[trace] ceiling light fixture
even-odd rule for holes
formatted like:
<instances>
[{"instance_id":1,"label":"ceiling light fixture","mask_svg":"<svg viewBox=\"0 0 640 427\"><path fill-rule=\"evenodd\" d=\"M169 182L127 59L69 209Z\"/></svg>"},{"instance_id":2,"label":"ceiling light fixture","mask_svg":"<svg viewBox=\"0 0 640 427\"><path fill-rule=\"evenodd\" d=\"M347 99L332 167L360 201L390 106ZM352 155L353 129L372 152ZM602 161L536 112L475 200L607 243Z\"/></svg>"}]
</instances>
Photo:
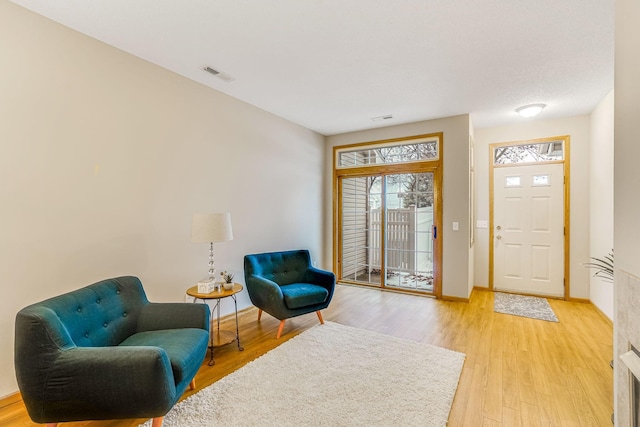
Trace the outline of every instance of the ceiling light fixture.
<instances>
[{"instance_id":1,"label":"ceiling light fixture","mask_svg":"<svg viewBox=\"0 0 640 427\"><path fill-rule=\"evenodd\" d=\"M545 104L532 104L528 105L522 106L514 110L521 116L527 118L531 118L536 116L541 113L546 106Z\"/></svg>"}]
</instances>

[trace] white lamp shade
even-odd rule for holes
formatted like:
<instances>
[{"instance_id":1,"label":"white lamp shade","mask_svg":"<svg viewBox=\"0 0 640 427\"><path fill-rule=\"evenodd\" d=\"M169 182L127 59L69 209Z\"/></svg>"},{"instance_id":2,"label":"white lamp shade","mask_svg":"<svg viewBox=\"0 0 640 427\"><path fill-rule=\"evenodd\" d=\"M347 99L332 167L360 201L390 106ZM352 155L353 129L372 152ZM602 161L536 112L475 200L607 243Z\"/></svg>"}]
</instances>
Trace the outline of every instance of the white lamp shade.
<instances>
[{"instance_id":1,"label":"white lamp shade","mask_svg":"<svg viewBox=\"0 0 640 427\"><path fill-rule=\"evenodd\" d=\"M219 242L228 241L233 239L232 228L231 224L230 213L197 213L193 215L191 242Z\"/></svg>"}]
</instances>

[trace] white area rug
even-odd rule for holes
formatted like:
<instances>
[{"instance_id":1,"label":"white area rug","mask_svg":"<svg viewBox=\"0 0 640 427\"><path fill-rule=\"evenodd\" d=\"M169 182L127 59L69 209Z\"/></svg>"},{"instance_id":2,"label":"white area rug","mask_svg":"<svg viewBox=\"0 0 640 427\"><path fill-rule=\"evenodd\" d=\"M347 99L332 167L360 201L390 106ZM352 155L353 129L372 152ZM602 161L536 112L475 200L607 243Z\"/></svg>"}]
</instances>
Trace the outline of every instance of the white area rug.
<instances>
[{"instance_id":1,"label":"white area rug","mask_svg":"<svg viewBox=\"0 0 640 427\"><path fill-rule=\"evenodd\" d=\"M532 296L525 296L494 292L494 311L499 313L508 314L555 322L560 322L546 299Z\"/></svg>"},{"instance_id":2,"label":"white area rug","mask_svg":"<svg viewBox=\"0 0 640 427\"><path fill-rule=\"evenodd\" d=\"M175 406L166 416L163 426L197 427L210 426L284 426L446 426L465 356L461 353L329 322L325 322L302 333Z\"/></svg>"}]
</instances>

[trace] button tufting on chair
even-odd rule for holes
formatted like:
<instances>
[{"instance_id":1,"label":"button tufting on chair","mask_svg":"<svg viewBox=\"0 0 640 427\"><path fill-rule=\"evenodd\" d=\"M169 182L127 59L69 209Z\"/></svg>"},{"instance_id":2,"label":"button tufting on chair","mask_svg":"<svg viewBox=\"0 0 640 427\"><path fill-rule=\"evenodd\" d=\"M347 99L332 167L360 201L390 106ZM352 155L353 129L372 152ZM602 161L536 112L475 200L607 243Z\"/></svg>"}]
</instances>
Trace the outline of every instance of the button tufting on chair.
<instances>
[{"instance_id":1,"label":"button tufting on chair","mask_svg":"<svg viewBox=\"0 0 640 427\"><path fill-rule=\"evenodd\" d=\"M291 251L246 255L244 259L244 271L247 290L252 303L259 309L258 321L263 310L281 321L277 334L278 339L281 335L284 325L285 319L309 313L316 312L321 323L323 323L320 311L329 305L335 288L335 275L331 272L312 268L309 251L305 250Z\"/></svg>"},{"instance_id":2,"label":"button tufting on chair","mask_svg":"<svg viewBox=\"0 0 640 427\"><path fill-rule=\"evenodd\" d=\"M17 313L15 325L15 359L16 377L23 401L32 420L37 423L54 425L63 421L109 420L153 417L153 426L161 426L163 417L191 384L205 357L209 341L210 310L201 304L183 303L149 303L139 278L129 276L109 279L25 307ZM101 295L106 295L103 305Z\"/></svg>"}]
</instances>

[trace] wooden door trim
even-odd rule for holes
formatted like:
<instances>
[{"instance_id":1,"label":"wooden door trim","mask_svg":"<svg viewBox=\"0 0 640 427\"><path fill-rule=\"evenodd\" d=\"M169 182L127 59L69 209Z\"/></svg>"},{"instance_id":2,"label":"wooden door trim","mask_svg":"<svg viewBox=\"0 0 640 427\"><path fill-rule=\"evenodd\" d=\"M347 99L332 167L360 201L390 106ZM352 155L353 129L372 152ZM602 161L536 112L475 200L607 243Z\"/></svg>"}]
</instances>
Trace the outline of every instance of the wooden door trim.
<instances>
[{"instance_id":1,"label":"wooden door trim","mask_svg":"<svg viewBox=\"0 0 640 427\"><path fill-rule=\"evenodd\" d=\"M519 167L533 164L529 163L506 165L494 165L493 156L495 148L504 146L517 145L523 145L527 144L562 140L564 145L564 160L534 163L535 164L563 163L564 185L564 210L563 208L564 219L564 300L570 300L570 135L561 136L529 140L497 143L489 144L489 258L489 275L488 279L489 286L489 290L494 291L494 241L495 237L494 232L494 168Z\"/></svg>"}]
</instances>

